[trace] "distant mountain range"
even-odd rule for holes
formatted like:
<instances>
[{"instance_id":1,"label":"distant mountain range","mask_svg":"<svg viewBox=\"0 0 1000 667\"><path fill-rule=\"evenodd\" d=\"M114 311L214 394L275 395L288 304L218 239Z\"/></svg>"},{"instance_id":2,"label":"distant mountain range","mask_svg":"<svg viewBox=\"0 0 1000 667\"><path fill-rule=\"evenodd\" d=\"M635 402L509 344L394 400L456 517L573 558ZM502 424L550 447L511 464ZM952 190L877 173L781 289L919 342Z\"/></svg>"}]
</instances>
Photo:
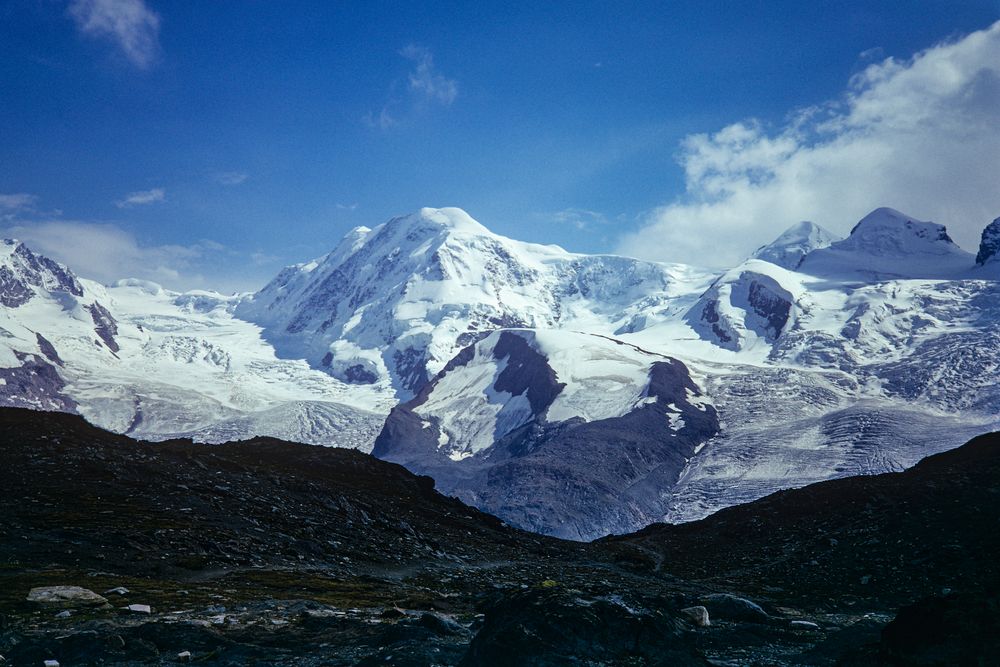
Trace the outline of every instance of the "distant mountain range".
<instances>
[{"instance_id":1,"label":"distant mountain range","mask_svg":"<svg viewBox=\"0 0 1000 667\"><path fill-rule=\"evenodd\" d=\"M1000 422L1000 218L987 227L976 256L954 245L944 227L888 209L875 209L843 240L811 223L799 223L737 267L723 272L609 256L580 255L496 236L459 209L425 209L374 228L355 228L331 253L285 270L256 294L176 293L144 281L124 280L108 287L88 281L12 240L0 243L0 404L79 413L97 426L151 440L183 436L216 443L258 435L359 449L435 477L439 488L521 527L577 540L633 530L655 521L685 521L783 489L835 477L900 470L933 453L954 447Z\"/></svg>"}]
</instances>

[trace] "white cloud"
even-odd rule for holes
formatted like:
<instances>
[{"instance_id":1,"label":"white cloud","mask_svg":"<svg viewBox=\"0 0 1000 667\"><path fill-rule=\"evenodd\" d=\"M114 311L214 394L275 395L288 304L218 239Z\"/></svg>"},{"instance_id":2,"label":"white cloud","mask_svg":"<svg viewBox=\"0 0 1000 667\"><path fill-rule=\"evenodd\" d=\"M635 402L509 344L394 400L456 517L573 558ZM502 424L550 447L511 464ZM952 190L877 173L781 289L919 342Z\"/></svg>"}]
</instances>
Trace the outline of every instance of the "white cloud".
<instances>
[{"instance_id":1,"label":"white cloud","mask_svg":"<svg viewBox=\"0 0 1000 667\"><path fill-rule=\"evenodd\" d=\"M115 205L120 208L128 208L139 205L144 205L161 202L165 201L165 190L162 188L154 188L149 190L132 192L128 194L122 199L115 202Z\"/></svg>"},{"instance_id":2,"label":"white cloud","mask_svg":"<svg viewBox=\"0 0 1000 667\"><path fill-rule=\"evenodd\" d=\"M5 211L18 211L31 209L37 201L37 196L25 193L16 193L4 194L0 193L0 210Z\"/></svg>"},{"instance_id":3,"label":"white cloud","mask_svg":"<svg viewBox=\"0 0 1000 667\"><path fill-rule=\"evenodd\" d=\"M35 251L65 264L81 276L106 283L129 277L151 280L175 289L186 289L205 286L206 279L199 269L211 263L226 251L226 247L213 241L202 241L192 245L145 245L132 234L117 225L67 220L50 220L46 221L21 221L0 231L4 237L20 239Z\"/></svg>"},{"instance_id":4,"label":"white cloud","mask_svg":"<svg viewBox=\"0 0 1000 667\"><path fill-rule=\"evenodd\" d=\"M110 40L117 45L128 60L137 68L147 69L154 63L159 53L159 35L160 17L148 7L143 0L71 0L68 10L79 31L86 36Z\"/></svg>"},{"instance_id":5,"label":"white cloud","mask_svg":"<svg viewBox=\"0 0 1000 667\"><path fill-rule=\"evenodd\" d=\"M755 120L736 123L711 134L690 135L682 144L679 161L686 174L686 195L649 213L640 229L621 238L617 252L645 258L720 266L733 264L795 222L807 218L844 234L866 212L879 206L891 206L915 216L946 224L957 242L974 251L983 227L1000 213L1000 21L989 28L928 49L907 60L888 59L872 64L851 79L842 100L794 112L785 126L772 131Z\"/></svg>"},{"instance_id":6,"label":"white cloud","mask_svg":"<svg viewBox=\"0 0 1000 667\"><path fill-rule=\"evenodd\" d=\"M408 78L409 90L422 100L437 102L446 106L450 105L455 99L458 93L457 82L442 75L435 68L432 54L428 49L414 44L409 44L399 54L415 63L415 69L410 73Z\"/></svg>"},{"instance_id":7,"label":"white cloud","mask_svg":"<svg viewBox=\"0 0 1000 667\"><path fill-rule=\"evenodd\" d=\"M450 106L458 96L458 83L439 72L435 66L432 53L426 48L415 44L409 44L400 51L400 55L414 63L414 68L407 74L406 94L402 96L392 96L378 112L368 112L361 120L372 129L386 130L401 124L401 121L433 106Z\"/></svg>"},{"instance_id":8,"label":"white cloud","mask_svg":"<svg viewBox=\"0 0 1000 667\"><path fill-rule=\"evenodd\" d=\"M557 223L571 226L581 231L608 224L608 220L602 213L580 208L568 208L545 216Z\"/></svg>"}]
</instances>

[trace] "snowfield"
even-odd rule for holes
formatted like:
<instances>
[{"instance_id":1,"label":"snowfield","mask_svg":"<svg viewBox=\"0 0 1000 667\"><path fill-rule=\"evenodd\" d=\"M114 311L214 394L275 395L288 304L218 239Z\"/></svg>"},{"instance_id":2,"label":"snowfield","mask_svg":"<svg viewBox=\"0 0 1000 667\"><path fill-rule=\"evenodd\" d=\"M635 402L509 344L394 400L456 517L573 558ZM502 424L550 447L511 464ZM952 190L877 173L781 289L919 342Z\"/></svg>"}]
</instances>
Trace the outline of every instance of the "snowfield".
<instances>
[{"instance_id":1,"label":"snowfield","mask_svg":"<svg viewBox=\"0 0 1000 667\"><path fill-rule=\"evenodd\" d=\"M99 426L150 440L186 436L209 443L264 435L371 452L377 439L402 462L452 484L462 498L533 529L576 537L621 532L655 520L685 521L781 489L839 476L898 470L1000 425L1000 219L987 226L977 255L955 246L944 227L889 209L875 209L842 240L810 222L797 224L739 266L723 272L609 256L582 255L496 236L459 208L429 209L351 232L327 255L287 268L256 294L176 293L146 281L126 280L107 286L84 280L14 241L0 243L0 402L13 405L78 412ZM544 493L544 476L557 474L539 455L546 447L572 453L575 441L586 455L559 470L565 504L584 507L583 496L605 497L610 509L563 516L559 527L522 509ZM527 466L538 487L513 491L512 478ZM408 450L401 438L423 443ZM598 485L620 486L609 495Z\"/></svg>"}]
</instances>

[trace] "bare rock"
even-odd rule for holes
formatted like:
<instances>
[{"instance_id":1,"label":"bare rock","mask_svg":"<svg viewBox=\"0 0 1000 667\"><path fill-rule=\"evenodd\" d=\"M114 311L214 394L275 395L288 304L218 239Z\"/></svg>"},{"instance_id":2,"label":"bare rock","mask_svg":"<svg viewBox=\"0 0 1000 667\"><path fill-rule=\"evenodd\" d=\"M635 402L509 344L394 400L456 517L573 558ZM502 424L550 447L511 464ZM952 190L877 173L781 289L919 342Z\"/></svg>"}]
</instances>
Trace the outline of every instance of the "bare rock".
<instances>
[{"instance_id":1,"label":"bare rock","mask_svg":"<svg viewBox=\"0 0 1000 667\"><path fill-rule=\"evenodd\" d=\"M108 603L105 598L90 590L75 586L50 586L46 587L37 587L30 589L26 601L44 604L60 604L66 606L98 606Z\"/></svg>"},{"instance_id":2,"label":"bare rock","mask_svg":"<svg viewBox=\"0 0 1000 667\"><path fill-rule=\"evenodd\" d=\"M680 610L680 615L697 627L707 627L711 625L708 610L703 606L692 606Z\"/></svg>"},{"instance_id":3,"label":"bare rock","mask_svg":"<svg viewBox=\"0 0 1000 667\"><path fill-rule=\"evenodd\" d=\"M702 596L698 601L704 605L712 617L730 621L741 621L755 623L767 623L770 619L769 615L757 604L749 600L734 595L723 593Z\"/></svg>"}]
</instances>

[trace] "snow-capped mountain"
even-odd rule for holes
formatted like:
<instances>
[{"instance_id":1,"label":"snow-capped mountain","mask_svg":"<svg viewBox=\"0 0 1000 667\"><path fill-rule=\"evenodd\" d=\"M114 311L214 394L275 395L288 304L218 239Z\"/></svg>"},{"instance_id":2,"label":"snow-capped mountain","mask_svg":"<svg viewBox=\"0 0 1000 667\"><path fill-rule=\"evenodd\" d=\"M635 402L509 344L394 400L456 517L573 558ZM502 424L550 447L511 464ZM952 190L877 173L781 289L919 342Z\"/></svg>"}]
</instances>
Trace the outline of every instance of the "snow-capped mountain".
<instances>
[{"instance_id":1,"label":"snow-capped mountain","mask_svg":"<svg viewBox=\"0 0 1000 667\"><path fill-rule=\"evenodd\" d=\"M800 264L805 256L815 250L827 247L842 239L819 225L809 221L803 221L790 227L771 243L759 248L753 253L752 257L766 261L786 269L795 270Z\"/></svg>"},{"instance_id":2,"label":"snow-capped mountain","mask_svg":"<svg viewBox=\"0 0 1000 667\"><path fill-rule=\"evenodd\" d=\"M818 276L833 276L870 282L902 278L954 278L968 272L973 263L973 256L956 245L948 235L944 226L936 223L920 221L890 208L879 208L866 216L853 228L848 238L810 252L796 268L802 273Z\"/></svg>"},{"instance_id":3,"label":"snow-capped mountain","mask_svg":"<svg viewBox=\"0 0 1000 667\"><path fill-rule=\"evenodd\" d=\"M413 215L393 219L375 229L359 228L352 231L333 252L310 263L289 267L253 297L239 304L235 315L263 326L265 335L283 357L305 359L343 381L392 388L402 399L409 399L461 349L499 328L579 328L611 331L666 304L695 285L708 285L711 273L680 265L666 265L612 256L573 255L557 247L523 243L495 235L458 208L424 209Z\"/></svg>"},{"instance_id":4,"label":"snow-capped mountain","mask_svg":"<svg viewBox=\"0 0 1000 667\"><path fill-rule=\"evenodd\" d=\"M173 293L148 282L126 280L109 287L92 283L12 242L0 256L3 403L79 412L97 425L151 439L187 435L210 442L261 434L362 449L434 476L442 488L517 525L578 539L635 529L655 519L686 520L775 491L837 476L898 470L1000 424L1000 261L1000 220L987 227L977 257L954 245L944 227L889 209L875 209L841 241L811 223L798 223L738 267L722 272L608 256L587 256L498 237L459 209L426 209L373 228L356 228L328 255L286 269L257 294L226 297L211 292Z\"/></svg>"},{"instance_id":5,"label":"snow-capped mountain","mask_svg":"<svg viewBox=\"0 0 1000 667\"><path fill-rule=\"evenodd\" d=\"M266 434L317 443L370 449L391 400L353 389L298 360L281 360L261 337L259 327L233 318L230 312L239 299L207 292L173 293L145 281L124 280L109 288L75 276L69 269L36 254L17 241L0 242L0 381L0 399L5 405L77 412L102 428L153 439L190 435L205 441L221 441Z\"/></svg>"},{"instance_id":6,"label":"snow-capped mountain","mask_svg":"<svg viewBox=\"0 0 1000 667\"><path fill-rule=\"evenodd\" d=\"M501 330L460 352L416 397L392 410L372 453L434 477L441 489L476 505L490 508L519 526L573 539L592 539L606 533L606 526L646 525L666 512L660 490L672 487L688 461L718 429L717 414L680 361L602 336L562 330Z\"/></svg>"}]
</instances>

